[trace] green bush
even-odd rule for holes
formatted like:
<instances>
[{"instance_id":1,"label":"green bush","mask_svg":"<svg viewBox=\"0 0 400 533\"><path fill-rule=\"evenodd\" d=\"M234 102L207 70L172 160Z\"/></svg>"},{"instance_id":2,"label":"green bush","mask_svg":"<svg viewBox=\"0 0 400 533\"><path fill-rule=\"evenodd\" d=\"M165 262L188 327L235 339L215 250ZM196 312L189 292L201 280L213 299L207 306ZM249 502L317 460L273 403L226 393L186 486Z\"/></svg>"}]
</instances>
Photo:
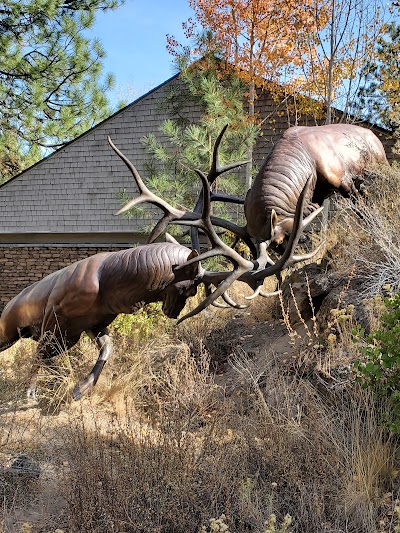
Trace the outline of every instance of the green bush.
<instances>
[{"instance_id":1,"label":"green bush","mask_svg":"<svg viewBox=\"0 0 400 533\"><path fill-rule=\"evenodd\" d=\"M169 320L162 311L162 304L158 302L156 303L148 304L133 314L121 314L116 318L112 324L113 331L124 336L132 337L138 340L146 340L158 327L162 327L164 329L168 329Z\"/></svg>"},{"instance_id":2,"label":"green bush","mask_svg":"<svg viewBox=\"0 0 400 533\"><path fill-rule=\"evenodd\" d=\"M364 358L355 363L355 367L358 374L358 379L364 388L370 388L378 400L385 400L387 406L384 411L384 422L392 432L400 433L400 291L383 300L387 311L381 317L381 328L367 334L361 328L356 332L355 339L359 346Z\"/></svg>"}]
</instances>

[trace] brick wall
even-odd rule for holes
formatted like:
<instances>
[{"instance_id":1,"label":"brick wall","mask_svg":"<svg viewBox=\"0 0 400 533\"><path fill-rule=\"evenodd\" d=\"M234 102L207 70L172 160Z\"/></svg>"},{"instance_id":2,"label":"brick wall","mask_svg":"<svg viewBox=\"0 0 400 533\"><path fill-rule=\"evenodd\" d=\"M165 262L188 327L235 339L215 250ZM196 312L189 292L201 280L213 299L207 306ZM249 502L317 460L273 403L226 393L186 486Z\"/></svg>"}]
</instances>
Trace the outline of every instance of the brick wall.
<instances>
[{"instance_id":1,"label":"brick wall","mask_svg":"<svg viewBox=\"0 0 400 533\"><path fill-rule=\"evenodd\" d=\"M2 311L7 302L24 288L29 285L41 279L47 275L60 269L74 262L99 252L110 251L110 248L104 247L72 247L50 246L34 246L30 247L16 246L0 247L0 312ZM113 247L112 250L117 250L122 248Z\"/></svg>"}]
</instances>

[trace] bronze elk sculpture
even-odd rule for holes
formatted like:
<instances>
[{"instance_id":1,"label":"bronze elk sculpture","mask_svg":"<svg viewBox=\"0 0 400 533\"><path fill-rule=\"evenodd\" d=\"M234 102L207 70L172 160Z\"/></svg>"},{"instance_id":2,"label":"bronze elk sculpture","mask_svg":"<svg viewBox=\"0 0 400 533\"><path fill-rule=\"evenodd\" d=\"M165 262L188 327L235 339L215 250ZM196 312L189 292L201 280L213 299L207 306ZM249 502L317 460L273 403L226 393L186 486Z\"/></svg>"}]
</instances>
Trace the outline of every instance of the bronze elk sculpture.
<instances>
[{"instance_id":1,"label":"bronze elk sculpture","mask_svg":"<svg viewBox=\"0 0 400 533\"><path fill-rule=\"evenodd\" d=\"M306 199L305 215L309 214L319 207L330 192L335 190L344 195L357 195L363 180L363 175L367 167L377 163L388 163L382 143L371 130L351 124L331 124L322 126L302 126L289 128L274 146L255 179L252 187L248 192L245 200L246 232L257 243L264 242L280 244L292 230L295 210L299 196L307 180L311 178L311 182Z\"/></svg>"},{"instance_id":2,"label":"bronze elk sculpture","mask_svg":"<svg viewBox=\"0 0 400 533\"><path fill-rule=\"evenodd\" d=\"M289 236L293 229L296 208L305 185L309 183L305 199L304 212L306 216L301 222L301 231L321 212L323 200L335 190L345 196L356 195L363 185L363 178L366 168L377 163L388 163L382 143L371 130L351 124L332 124L320 126L298 126L289 128L276 143L256 176L252 188L248 191L244 201L237 198L233 199L234 203L244 203L246 223L243 227L230 221L216 217L211 217L212 223L233 233L247 244L253 256L257 257L261 246L268 248L273 244L280 244ZM212 168L207 177L209 184L213 183L220 174L242 163L221 167L218 162L218 148L227 126L225 126L215 144ZM164 216L155 227L149 238L149 242L153 242L171 222L178 220L181 215L172 210L166 210L160 205L164 212ZM119 214L144 201L142 195L127 203L119 212ZM229 196L211 193L211 201L233 201ZM202 195L200 195L194 211L199 212L202 206ZM149 202L152 197L147 196Z\"/></svg>"},{"instance_id":3,"label":"bronze elk sculpture","mask_svg":"<svg viewBox=\"0 0 400 533\"><path fill-rule=\"evenodd\" d=\"M293 254L303 229L303 212L310 181L306 182L298 200L294 216L293 230L284 253L276 262L272 261L265 248L261 246L259 256L252 261L246 259L224 243L215 231L214 225L221 225L224 221L211 216L211 203L210 184L220 174L243 163L221 167L218 161L218 149L223 131L215 144L212 167L208 176L197 170L202 182L202 199L198 203L201 212L183 211L175 208L148 190L134 166L115 146L109 138L110 145L125 163L135 179L142 194L128 205L150 202L163 209L164 216L153 231L151 240L155 239L170 222L182 224L202 230L208 236L213 248L201 254L175 242L155 243L116 252L103 252L77 262L49 275L23 290L7 304L0 318L0 352L11 346L20 338L31 338L38 342L37 351L38 359L49 363L55 355L74 346L84 331L94 340L99 348L98 359L88 376L75 386L72 397L78 399L91 390L96 383L106 362L112 353L112 340L107 328L119 313L133 313L147 303L163 301L163 311L168 317L177 318L189 297L195 295L199 284L204 282L207 296L198 306L178 321L193 316L215 302L219 296L224 296L228 305L237 305L226 296L226 291L235 280L243 281L260 294L264 278L278 274L289 265L305 258ZM235 269L223 272L209 272L201 266L200 261L215 255L226 256L233 264ZM27 395L35 395L38 364Z\"/></svg>"},{"instance_id":4,"label":"bronze elk sculpture","mask_svg":"<svg viewBox=\"0 0 400 533\"><path fill-rule=\"evenodd\" d=\"M38 342L37 350L38 360L44 359L47 363L63 349L68 350L78 342L82 333L86 332L96 343L99 349L98 360L88 376L75 387L73 395L77 400L95 385L104 366L112 351L112 341L107 326L121 313L133 313L148 303L161 301L163 311L169 318L177 318L185 305L187 298L196 294L200 269L199 264L185 264L198 253L182 245L167 242L141 246L120 251L99 253L72 264L47 276L23 290L6 305L0 318L0 351L7 349L20 338L31 338ZM35 397L37 366L28 391L28 396ZM173 271L178 265L183 267L178 274Z\"/></svg>"}]
</instances>

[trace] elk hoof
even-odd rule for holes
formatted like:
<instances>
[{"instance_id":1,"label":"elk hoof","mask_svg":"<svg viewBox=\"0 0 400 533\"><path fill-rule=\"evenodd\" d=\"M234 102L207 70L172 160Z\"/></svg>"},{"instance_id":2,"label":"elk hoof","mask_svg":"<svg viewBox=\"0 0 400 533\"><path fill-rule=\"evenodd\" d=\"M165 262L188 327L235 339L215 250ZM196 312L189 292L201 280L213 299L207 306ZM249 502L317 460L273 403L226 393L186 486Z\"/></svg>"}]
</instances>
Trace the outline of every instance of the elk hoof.
<instances>
[{"instance_id":1,"label":"elk hoof","mask_svg":"<svg viewBox=\"0 0 400 533\"><path fill-rule=\"evenodd\" d=\"M72 395L74 400L76 401L80 400L82 395L79 388L79 385L76 385L74 389Z\"/></svg>"},{"instance_id":2,"label":"elk hoof","mask_svg":"<svg viewBox=\"0 0 400 533\"><path fill-rule=\"evenodd\" d=\"M72 394L75 401L79 400L93 388L94 384L94 377L93 375L89 375L89 376L75 386L75 387Z\"/></svg>"}]
</instances>

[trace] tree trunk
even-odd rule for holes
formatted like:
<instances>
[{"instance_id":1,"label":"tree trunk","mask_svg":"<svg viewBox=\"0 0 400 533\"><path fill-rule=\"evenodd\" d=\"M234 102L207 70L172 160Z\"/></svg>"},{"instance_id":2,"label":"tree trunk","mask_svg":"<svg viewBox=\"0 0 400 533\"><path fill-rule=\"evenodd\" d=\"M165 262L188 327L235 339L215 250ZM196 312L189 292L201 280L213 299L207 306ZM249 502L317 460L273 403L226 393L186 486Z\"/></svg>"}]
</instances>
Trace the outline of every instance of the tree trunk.
<instances>
[{"instance_id":1,"label":"tree trunk","mask_svg":"<svg viewBox=\"0 0 400 533\"><path fill-rule=\"evenodd\" d=\"M252 185L252 168L253 146L251 142L248 145L247 156L248 162L246 165L246 176L245 174L246 182L245 180L246 186L246 190L250 189ZM252 121L254 119L255 109L255 83L251 82L249 89L249 115Z\"/></svg>"}]
</instances>

